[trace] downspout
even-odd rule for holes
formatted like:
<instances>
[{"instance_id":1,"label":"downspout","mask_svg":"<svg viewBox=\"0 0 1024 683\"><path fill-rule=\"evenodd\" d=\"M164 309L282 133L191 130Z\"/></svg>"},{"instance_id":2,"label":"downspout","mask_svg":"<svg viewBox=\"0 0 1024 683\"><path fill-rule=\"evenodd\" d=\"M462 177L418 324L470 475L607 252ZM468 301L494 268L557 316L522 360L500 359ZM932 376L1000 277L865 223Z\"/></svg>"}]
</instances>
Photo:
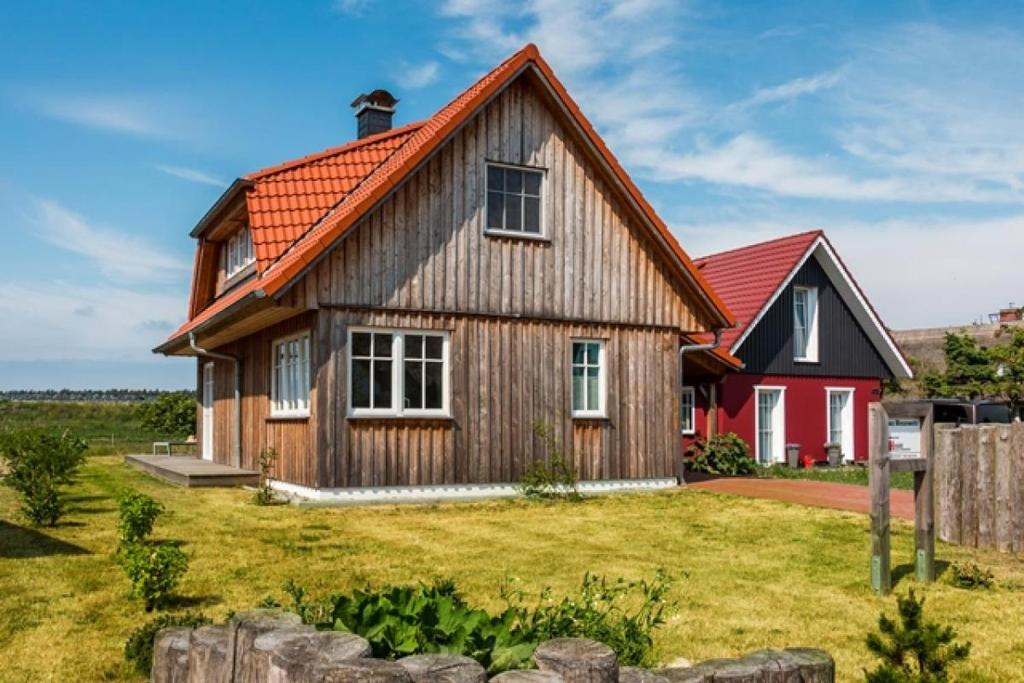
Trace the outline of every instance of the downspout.
<instances>
[{"instance_id":1,"label":"downspout","mask_svg":"<svg viewBox=\"0 0 1024 683\"><path fill-rule=\"evenodd\" d=\"M194 331L188 333L190 348L199 356L215 359L227 360L233 363L235 371L234 396L235 417L234 424L233 466L241 468L241 400L242 366L241 359L234 355L209 351L200 347L196 344Z\"/></svg>"},{"instance_id":2,"label":"downspout","mask_svg":"<svg viewBox=\"0 0 1024 683\"><path fill-rule=\"evenodd\" d=\"M685 385L685 377L684 366L685 360L684 356L688 353L706 351L712 351L718 348L721 343L723 328L716 328L714 331L714 338L712 342L700 344L681 345L678 352L680 367L679 373L680 379L680 391ZM680 484L685 484L684 473L684 461L681 457L677 477ZM680 448L682 443L680 440Z\"/></svg>"}]
</instances>

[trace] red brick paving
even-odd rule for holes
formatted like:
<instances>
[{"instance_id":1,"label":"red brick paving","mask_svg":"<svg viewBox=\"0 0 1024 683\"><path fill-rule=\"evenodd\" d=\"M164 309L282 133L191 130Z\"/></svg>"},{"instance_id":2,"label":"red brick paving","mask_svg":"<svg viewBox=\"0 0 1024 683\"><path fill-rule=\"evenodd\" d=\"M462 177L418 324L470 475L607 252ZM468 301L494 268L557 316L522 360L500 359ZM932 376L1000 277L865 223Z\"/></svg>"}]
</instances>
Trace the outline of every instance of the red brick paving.
<instances>
[{"instance_id":1,"label":"red brick paving","mask_svg":"<svg viewBox=\"0 0 1024 683\"><path fill-rule=\"evenodd\" d=\"M868 487L849 484L804 480L746 478L717 478L686 484L691 488L719 493L776 500L810 506L837 509L868 514L870 502ZM891 494L891 515L896 518L914 520L913 491L892 489Z\"/></svg>"}]
</instances>

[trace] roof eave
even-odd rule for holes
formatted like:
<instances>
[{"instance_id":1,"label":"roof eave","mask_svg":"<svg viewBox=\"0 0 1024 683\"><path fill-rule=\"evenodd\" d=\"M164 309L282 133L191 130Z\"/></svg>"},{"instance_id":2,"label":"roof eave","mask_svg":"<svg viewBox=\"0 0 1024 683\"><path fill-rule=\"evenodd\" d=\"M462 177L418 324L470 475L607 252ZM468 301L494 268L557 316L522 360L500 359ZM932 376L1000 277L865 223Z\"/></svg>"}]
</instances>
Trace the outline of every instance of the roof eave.
<instances>
[{"instance_id":1,"label":"roof eave","mask_svg":"<svg viewBox=\"0 0 1024 683\"><path fill-rule=\"evenodd\" d=\"M187 327L177 334L169 338L158 346L152 349L152 353L166 355L179 355L174 352L189 344L189 334L199 335L227 319L235 316L257 302L262 300L267 296L262 289L255 289L207 319L191 327Z\"/></svg>"},{"instance_id":2,"label":"roof eave","mask_svg":"<svg viewBox=\"0 0 1024 683\"><path fill-rule=\"evenodd\" d=\"M215 224L224 209L242 192L254 186L254 181L243 178L236 178L204 215L199 221L190 233L191 238L198 238Z\"/></svg>"}]
</instances>

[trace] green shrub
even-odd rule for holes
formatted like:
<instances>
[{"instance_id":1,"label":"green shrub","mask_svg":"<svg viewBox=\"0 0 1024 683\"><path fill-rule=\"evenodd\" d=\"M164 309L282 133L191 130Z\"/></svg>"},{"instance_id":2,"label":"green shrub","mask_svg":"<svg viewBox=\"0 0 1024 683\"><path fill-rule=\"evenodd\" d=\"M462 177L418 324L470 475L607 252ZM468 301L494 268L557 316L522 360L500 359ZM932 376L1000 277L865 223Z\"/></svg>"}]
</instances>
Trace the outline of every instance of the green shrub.
<instances>
[{"instance_id":1,"label":"green shrub","mask_svg":"<svg viewBox=\"0 0 1024 683\"><path fill-rule=\"evenodd\" d=\"M123 546L119 553L119 560L132 585L132 594L144 601L146 612L166 605L188 567L188 556L176 545L169 542L162 543L134 543Z\"/></svg>"},{"instance_id":2,"label":"green shrub","mask_svg":"<svg viewBox=\"0 0 1024 683\"><path fill-rule=\"evenodd\" d=\"M185 627L196 628L213 622L203 614L195 613L184 614L166 614L158 616L132 632L125 644L124 655L126 659L137 673L148 676L151 672L155 635L162 629L172 627Z\"/></svg>"},{"instance_id":3,"label":"green shrub","mask_svg":"<svg viewBox=\"0 0 1024 683\"><path fill-rule=\"evenodd\" d=\"M188 436L196 433L196 399L192 392L183 391L162 394L154 400L146 401L138 405L137 410L138 418L144 429L167 436Z\"/></svg>"},{"instance_id":4,"label":"green shrub","mask_svg":"<svg viewBox=\"0 0 1024 683\"><path fill-rule=\"evenodd\" d=\"M734 433L717 435L708 440L698 440L687 449L687 454L692 457L691 468L696 471L729 476L752 474L756 471L756 464L750 456L748 444Z\"/></svg>"},{"instance_id":5,"label":"green shrub","mask_svg":"<svg viewBox=\"0 0 1024 683\"><path fill-rule=\"evenodd\" d=\"M260 453L258 462L260 471L260 482L254 497L254 504L261 506L270 505L277 502L274 492L270 485L270 478L278 457L276 449L271 448L264 448Z\"/></svg>"},{"instance_id":6,"label":"green shrub","mask_svg":"<svg viewBox=\"0 0 1024 683\"><path fill-rule=\"evenodd\" d=\"M152 531L155 521L164 510L163 506L152 498L142 493L127 491L120 496L119 503L119 516L118 525L119 541L122 545L137 543L146 539Z\"/></svg>"},{"instance_id":7,"label":"green shrub","mask_svg":"<svg viewBox=\"0 0 1024 683\"><path fill-rule=\"evenodd\" d=\"M566 458L564 451L552 428L542 420L537 420L533 426L533 432L544 444L547 451L547 459L534 461L528 467L519 480L518 487L521 494L530 499L560 499L576 501L583 499L578 490L578 474L570 460Z\"/></svg>"},{"instance_id":8,"label":"green shrub","mask_svg":"<svg viewBox=\"0 0 1024 683\"><path fill-rule=\"evenodd\" d=\"M621 665L651 665L654 630L664 622L665 596L671 586L670 578L660 570L652 582L608 581L592 574L585 575L579 594L555 601L549 588L534 596L503 586L501 594L506 606L497 616L467 604L451 580L438 580L433 583L360 590L310 601L303 588L290 580L285 586L293 609L304 621L319 628L353 632L369 640L375 657L396 658L416 653L451 653L471 656L492 672L526 667L538 643L555 637L586 637L601 640L616 650ZM261 605L276 606L278 601L266 597ZM640 602L633 610L627 610L622 604Z\"/></svg>"},{"instance_id":9,"label":"green shrub","mask_svg":"<svg viewBox=\"0 0 1024 683\"><path fill-rule=\"evenodd\" d=\"M948 670L951 665L966 660L970 653L970 643L955 643L956 633L953 628L926 621L923 613L924 599L917 599L912 589L906 598L897 597L899 623L881 613L879 620L879 631L870 633L865 640L870 652L882 660L880 665L873 671L865 673L867 683L945 683L950 680Z\"/></svg>"},{"instance_id":10,"label":"green shrub","mask_svg":"<svg viewBox=\"0 0 1024 683\"><path fill-rule=\"evenodd\" d=\"M946 573L947 580L952 586L968 589L989 589L993 587L995 577L991 571L983 568L973 562L966 562L962 564L958 563L953 563Z\"/></svg>"},{"instance_id":11,"label":"green shrub","mask_svg":"<svg viewBox=\"0 0 1024 683\"><path fill-rule=\"evenodd\" d=\"M6 474L1 481L17 492L21 498L21 510L33 524L55 526L66 510L60 487L70 484L84 461L87 445L84 441L65 432L57 435L34 429L25 429L3 433L0 437L0 456L4 461Z\"/></svg>"}]
</instances>

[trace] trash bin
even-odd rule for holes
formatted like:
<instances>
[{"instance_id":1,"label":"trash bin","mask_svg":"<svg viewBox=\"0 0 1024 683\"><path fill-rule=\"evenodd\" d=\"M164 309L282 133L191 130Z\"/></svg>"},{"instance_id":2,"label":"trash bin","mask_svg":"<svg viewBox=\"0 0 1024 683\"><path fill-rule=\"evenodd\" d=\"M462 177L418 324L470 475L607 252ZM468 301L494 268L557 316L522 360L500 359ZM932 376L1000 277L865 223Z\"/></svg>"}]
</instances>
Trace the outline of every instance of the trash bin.
<instances>
[{"instance_id":1,"label":"trash bin","mask_svg":"<svg viewBox=\"0 0 1024 683\"><path fill-rule=\"evenodd\" d=\"M832 442L824 444L824 446L827 454L828 462L831 467L837 467L841 465L842 459L841 444Z\"/></svg>"},{"instance_id":2,"label":"trash bin","mask_svg":"<svg viewBox=\"0 0 1024 683\"><path fill-rule=\"evenodd\" d=\"M790 443L792 444L786 444L787 465L791 468L798 468L799 466L800 444Z\"/></svg>"}]
</instances>

